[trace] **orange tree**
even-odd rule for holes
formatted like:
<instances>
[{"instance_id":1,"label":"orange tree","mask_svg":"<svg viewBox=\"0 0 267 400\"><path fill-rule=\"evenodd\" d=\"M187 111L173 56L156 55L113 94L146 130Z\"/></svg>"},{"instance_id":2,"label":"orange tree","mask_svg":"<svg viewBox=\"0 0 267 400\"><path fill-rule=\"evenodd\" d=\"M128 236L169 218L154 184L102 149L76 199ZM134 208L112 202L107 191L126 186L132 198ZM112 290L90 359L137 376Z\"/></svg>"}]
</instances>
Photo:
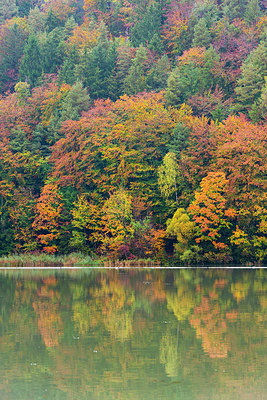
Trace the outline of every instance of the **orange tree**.
<instances>
[{"instance_id":1,"label":"orange tree","mask_svg":"<svg viewBox=\"0 0 267 400\"><path fill-rule=\"evenodd\" d=\"M227 241L231 225L230 218L235 216L235 211L227 207L227 200L225 195L228 182L223 172L211 172L200 182L200 190L195 192L195 199L189 206L188 211L195 223L197 233L196 242L201 243L207 253L207 258L212 258L214 251L219 252L220 256L226 256L229 251Z\"/></svg>"}]
</instances>

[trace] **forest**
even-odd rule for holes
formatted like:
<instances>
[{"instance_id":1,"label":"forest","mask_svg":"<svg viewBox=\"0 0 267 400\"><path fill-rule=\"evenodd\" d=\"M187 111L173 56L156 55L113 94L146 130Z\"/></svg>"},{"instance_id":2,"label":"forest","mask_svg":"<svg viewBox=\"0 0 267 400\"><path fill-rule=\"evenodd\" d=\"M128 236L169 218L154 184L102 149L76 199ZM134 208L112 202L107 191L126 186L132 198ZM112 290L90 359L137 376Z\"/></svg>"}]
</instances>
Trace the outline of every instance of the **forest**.
<instances>
[{"instance_id":1,"label":"forest","mask_svg":"<svg viewBox=\"0 0 267 400\"><path fill-rule=\"evenodd\" d=\"M70 254L75 252L114 259L165 259L187 264L266 262L267 252L266 168L267 62L267 23L266 0L0 0L0 255L30 253Z\"/></svg>"}]
</instances>

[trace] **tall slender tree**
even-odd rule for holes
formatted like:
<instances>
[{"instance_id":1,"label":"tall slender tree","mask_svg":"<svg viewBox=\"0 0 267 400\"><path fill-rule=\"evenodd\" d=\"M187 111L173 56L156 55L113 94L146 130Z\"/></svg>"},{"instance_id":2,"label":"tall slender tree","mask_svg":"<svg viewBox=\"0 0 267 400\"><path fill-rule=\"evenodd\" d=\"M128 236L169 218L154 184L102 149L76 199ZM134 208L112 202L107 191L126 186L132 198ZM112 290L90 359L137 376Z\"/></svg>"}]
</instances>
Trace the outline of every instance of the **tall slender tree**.
<instances>
[{"instance_id":1,"label":"tall slender tree","mask_svg":"<svg viewBox=\"0 0 267 400\"><path fill-rule=\"evenodd\" d=\"M36 85L38 79L42 73L42 60L39 45L37 39L35 35L30 35L24 49L24 54L21 65L20 71L22 78L26 81L33 87Z\"/></svg>"}]
</instances>

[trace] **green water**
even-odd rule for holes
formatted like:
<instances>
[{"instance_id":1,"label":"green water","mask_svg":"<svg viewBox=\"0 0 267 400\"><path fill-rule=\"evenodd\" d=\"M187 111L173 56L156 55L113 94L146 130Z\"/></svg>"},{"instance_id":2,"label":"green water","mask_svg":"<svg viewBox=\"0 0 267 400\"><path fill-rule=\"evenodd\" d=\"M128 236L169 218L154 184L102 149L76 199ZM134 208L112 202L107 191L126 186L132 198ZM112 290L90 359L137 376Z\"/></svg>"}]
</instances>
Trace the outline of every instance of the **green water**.
<instances>
[{"instance_id":1,"label":"green water","mask_svg":"<svg viewBox=\"0 0 267 400\"><path fill-rule=\"evenodd\" d=\"M39 399L58 400L110 399L121 400L138 400L177 399L186 400L249 399L258 400L267 398L266 343L267 287L266 270L187 270L173 271L167 270L145 271L137 270L113 271L97 271L65 271L21 272L1 271L0 279L0 400L35 400Z\"/></svg>"}]
</instances>

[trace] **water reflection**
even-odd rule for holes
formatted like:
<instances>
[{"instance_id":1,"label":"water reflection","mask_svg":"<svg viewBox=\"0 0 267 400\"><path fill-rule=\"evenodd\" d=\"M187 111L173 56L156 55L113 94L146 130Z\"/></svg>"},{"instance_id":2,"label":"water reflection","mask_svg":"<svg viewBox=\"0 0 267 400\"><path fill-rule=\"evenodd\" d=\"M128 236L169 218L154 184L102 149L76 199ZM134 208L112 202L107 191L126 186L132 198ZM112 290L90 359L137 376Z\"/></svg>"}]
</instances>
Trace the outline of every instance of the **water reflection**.
<instances>
[{"instance_id":1,"label":"water reflection","mask_svg":"<svg viewBox=\"0 0 267 400\"><path fill-rule=\"evenodd\" d=\"M266 274L265 270L247 271L211 270L147 271L133 270L123 271L110 271L73 272L19 273L7 272L0 274L0 398L10 400L25 399L148 399L250 399L263 399L266 391L266 317L267 313Z\"/></svg>"}]
</instances>

